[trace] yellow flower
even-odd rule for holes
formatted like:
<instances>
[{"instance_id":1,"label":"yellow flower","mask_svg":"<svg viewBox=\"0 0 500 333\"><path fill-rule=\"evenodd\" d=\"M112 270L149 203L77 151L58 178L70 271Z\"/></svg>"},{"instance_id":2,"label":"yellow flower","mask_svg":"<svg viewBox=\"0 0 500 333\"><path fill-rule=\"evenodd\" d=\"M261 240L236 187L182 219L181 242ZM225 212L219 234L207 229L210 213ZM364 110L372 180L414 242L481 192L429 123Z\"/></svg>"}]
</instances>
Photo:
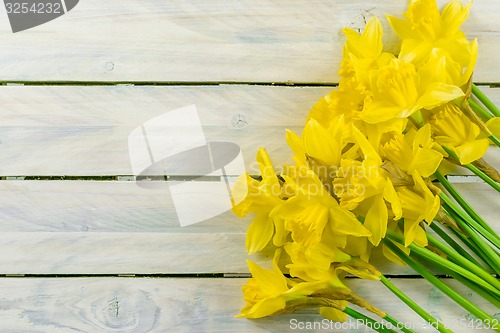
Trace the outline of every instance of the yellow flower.
<instances>
[{"instance_id":1,"label":"yellow flower","mask_svg":"<svg viewBox=\"0 0 500 333\"><path fill-rule=\"evenodd\" d=\"M269 214L272 219L283 220L285 229L290 231L292 239L296 242L304 246L314 246L320 242L324 232L326 225L334 225L335 233L341 235L355 235L361 237L370 235L369 231L365 229L352 213L340 207L336 201L325 188L323 184L315 173L307 169L303 178L293 179L287 175L283 175L288 192L292 192L296 194L291 197L278 206Z\"/></svg>"},{"instance_id":2,"label":"yellow flower","mask_svg":"<svg viewBox=\"0 0 500 333\"><path fill-rule=\"evenodd\" d=\"M328 128L324 128L316 119L309 119L305 126L301 137L300 138L293 132L287 129L286 138L287 142L294 153L293 158L297 165L298 170L293 172L297 174L301 173L304 182L307 179L312 180L306 174L309 169L313 171L319 178L324 185L330 191L331 184L344 150L348 142L344 133L346 128L343 115L341 115ZM349 155L349 149L343 155Z\"/></svg>"},{"instance_id":3,"label":"yellow flower","mask_svg":"<svg viewBox=\"0 0 500 333\"><path fill-rule=\"evenodd\" d=\"M492 118L486 122L486 125L491 132L496 136L494 137L500 138L500 117L494 117Z\"/></svg>"},{"instance_id":4,"label":"yellow flower","mask_svg":"<svg viewBox=\"0 0 500 333\"><path fill-rule=\"evenodd\" d=\"M401 50L399 56L401 60L414 63L417 68L423 65L427 60L433 49L440 49L444 51L449 58L459 63L463 67L470 66L472 57L474 57L472 48L463 32L459 30L463 22L467 19L472 2L471 0L465 8L460 0L455 0L449 3L440 14L435 0L411 0L407 11L404 15L406 20L399 19L391 16L387 17L389 22L393 29L402 40Z\"/></svg>"},{"instance_id":5,"label":"yellow flower","mask_svg":"<svg viewBox=\"0 0 500 333\"><path fill-rule=\"evenodd\" d=\"M372 72L371 79L371 89L373 93L372 99L365 101L365 106L360 118L369 123L378 123L397 118L406 118L411 116L422 109L431 109L447 102L455 99L464 95L461 89L455 86L444 83L434 76L422 75L416 71L414 65L394 58L387 67Z\"/></svg>"},{"instance_id":6,"label":"yellow flower","mask_svg":"<svg viewBox=\"0 0 500 333\"><path fill-rule=\"evenodd\" d=\"M390 202L395 218L400 218L401 214L401 207L392 183L388 178L386 172L382 167L382 160L374 148L357 128L353 127L353 131L356 142L361 149L364 157L363 161L348 159L342 159L340 167L337 172L337 178L333 180L335 194L340 200L340 205L351 211L354 210L363 202L366 204L362 206L356 212L361 214L365 219L363 226L371 232L369 239L374 245L378 245L380 241L385 235L387 228L389 214L385 201Z\"/></svg>"},{"instance_id":7,"label":"yellow flower","mask_svg":"<svg viewBox=\"0 0 500 333\"><path fill-rule=\"evenodd\" d=\"M247 304L236 317L255 318L259 318L272 315L286 308L287 298L285 294L289 290L286 277L284 276L275 263L273 263L273 270L268 270L264 269L258 265L251 261L247 260L248 266L252 276L243 288L244 298Z\"/></svg>"},{"instance_id":8,"label":"yellow flower","mask_svg":"<svg viewBox=\"0 0 500 333\"><path fill-rule=\"evenodd\" d=\"M342 30L347 38L344 46L343 55L344 59L351 62L351 64L343 62L344 67L353 67L349 70L343 72L348 73L347 78L352 75L356 77L358 81L365 86L369 86L369 75L370 71L384 66L395 57L393 55L383 51L383 46L382 42L383 32L382 25L377 17L372 17L367 22L362 35L352 29L346 28Z\"/></svg>"},{"instance_id":9,"label":"yellow flower","mask_svg":"<svg viewBox=\"0 0 500 333\"><path fill-rule=\"evenodd\" d=\"M326 165L335 166L339 163L342 150L345 144L342 139L343 137L344 121L341 115L333 125L327 129L322 126L319 122L314 119L308 120L303 131L302 137L299 139L297 135L291 131L287 130L287 142L295 154L295 160L299 166L307 165L307 157L311 158L322 165Z\"/></svg>"},{"instance_id":10,"label":"yellow flower","mask_svg":"<svg viewBox=\"0 0 500 333\"><path fill-rule=\"evenodd\" d=\"M425 221L429 224L431 223L439 210L440 206L440 201L439 196L433 195L416 169L412 174L414 186L404 186L396 188L396 191L401 201L402 211L402 216L404 220L404 230L405 246L407 246L414 241L419 245L424 246L428 245L424 230L419 226L420 222Z\"/></svg>"},{"instance_id":11,"label":"yellow flower","mask_svg":"<svg viewBox=\"0 0 500 333\"><path fill-rule=\"evenodd\" d=\"M246 173L240 176L233 187L232 195L235 197L245 197L241 200L237 200L238 204L232 208L234 214L240 217L244 217L250 212L256 213L255 218L248 228L246 240L246 246L249 254L262 250L269 242L273 236L274 228L273 220L268 216L274 207L282 202L280 198L281 186L275 173L269 157L265 149L261 148L257 154L257 159L262 177L262 181L258 181L252 178Z\"/></svg>"},{"instance_id":12,"label":"yellow flower","mask_svg":"<svg viewBox=\"0 0 500 333\"><path fill-rule=\"evenodd\" d=\"M394 164L402 170L411 175L416 169L422 177L428 177L436 171L443 159L443 155L435 149L440 150L436 143L431 139L431 125L427 124L418 130L412 129L405 134L397 134L381 148L385 156Z\"/></svg>"},{"instance_id":13,"label":"yellow flower","mask_svg":"<svg viewBox=\"0 0 500 333\"><path fill-rule=\"evenodd\" d=\"M292 277L297 277L305 281L311 282L316 281L327 281L336 278L335 272L330 265L334 262L344 262L350 260L351 257L332 245L322 242L316 244L312 246L304 246L295 242L290 242L284 245L285 250L290 257L291 263L286 265Z\"/></svg>"},{"instance_id":14,"label":"yellow flower","mask_svg":"<svg viewBox=\"0 0 500 333\"><path fill-rule=\"evenodd\" d=\"M350 78L342 78L337 89L332 91L327 95L321 98L312 108L309 113L307 120L314 119L324 128L328 128L335 124L342 115L346 124L352 122L356 124L360 121L359 114L363 110L364 101L368 93L363 85L358 82L356 78L352 77ZM344 139L350 136L349 127L344 132Z\"/></svg>"},{"instance_id":15,"label":"yellow flower","mask_svg":"<svg viewBox=\"0 0 500 333\"><path fill-rule=\"evenodd\" d=\"M296 281L285 277L277 265L280 255L280 251L277 251L273 260L273 267L271 270L265 269L250 261L247 261L252 276L243 288L244 298L246 304L241 311L236 317L241 318L259 318L284 313L290 313L296 310L306 308L319 308L320 313L329 319L334 320L345 321L347 318L346 314L342 312L348 304L345 298L350 298L351 292L340 280L336 275L327 276L332 279L310 282ZM332 291L326 298L321 291L325 290ZM333 293L337 290L342 290L342 294L337 295ZM321 292L318 296L314 295L315 292Z\"/></svg>"},{"instance_id":16,"label":"yellow flower","mask_svg":"<svg viewBox=\"0 0 500 333\"><path fill-rule=\"evenodd\" d=\"M430 121L434 138L438 143L453 151L459 158L461 164L468 164L482 157L486 152L488 148L488 139L480 137L481 132L478 126L471 121L454 103L449 103L433 111Z\"/></svg>"},{"instance_id":17,"label":"yellow flower","mask_svg":"<svg viewBox=\"0 0 500 333\"><path fill-rule=\"evenodd\" d=\"M477 60L478 48L477 40L473 40L470 44L470 50L471 56L468 64L464 69L464 66L451 58L441 49L433 49L426 63L420 68L419 72L423 75L430 75L439 76L440 80L445 83L461 87L467 84L471 78Z\"/></svg>"}]
</instances>

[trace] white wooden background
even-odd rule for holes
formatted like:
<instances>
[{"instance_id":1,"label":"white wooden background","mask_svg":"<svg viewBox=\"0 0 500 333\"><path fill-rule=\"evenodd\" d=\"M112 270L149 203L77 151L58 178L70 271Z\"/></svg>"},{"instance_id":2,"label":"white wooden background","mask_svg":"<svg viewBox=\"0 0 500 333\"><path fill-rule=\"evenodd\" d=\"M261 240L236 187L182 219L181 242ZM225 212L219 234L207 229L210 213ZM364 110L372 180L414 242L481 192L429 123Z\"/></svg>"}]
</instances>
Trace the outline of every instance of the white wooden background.
<instances>
[{"instance_id":1,"label":"white wooden background","mask_svg":"<svg viewBox=\"0 0 500 333\"><path fill-rule=\"evenodd\" d=\"M127 143L129 133L146 120L182 106L196 104L208 140L234 142L241 147L248 170L254 170L253 159L258 146L266 146L276 164L290 162L290 152L285 144L284 128L299 131L310 107L338 81L337 73L343 41L341 27L362 28L368 16L402 15L407 0L256 0L230 1L142 0L82 0L71 12L45 25L13 35L4 8L0 9L0 94L0 332L290 332L290 320L318 322L322 319L313 312L252 321L232 318L243 305L240 288L246 281L244 234L250 220L239 220L228 213L189 227L180 228L166 181L151 189L140 188L130 179L131 171ZM479 39L480 55L474 80L500 105L500 89L487 87L500 82L499 54L500 50L500 0L476 0L464 29L470 38ZM383 264L382 270L409 295L458 332L470 332L471 328L455 326L461 318L469 318L465 312L422 280L414 278L410 269ZM377 283L352 279L350 285L364 297L405 322L424 323ZM481 183L456 184L498 231L499 197ZM499 310L489 307L475 295L464 291L466 297L476 301L500 319ZM500 168L499 151L488 154L488 160ZM386 38L391 48L394 35L387 31ZM340 330L345 332L364 332L365 328Z\"/></svg>"}]
</instances>

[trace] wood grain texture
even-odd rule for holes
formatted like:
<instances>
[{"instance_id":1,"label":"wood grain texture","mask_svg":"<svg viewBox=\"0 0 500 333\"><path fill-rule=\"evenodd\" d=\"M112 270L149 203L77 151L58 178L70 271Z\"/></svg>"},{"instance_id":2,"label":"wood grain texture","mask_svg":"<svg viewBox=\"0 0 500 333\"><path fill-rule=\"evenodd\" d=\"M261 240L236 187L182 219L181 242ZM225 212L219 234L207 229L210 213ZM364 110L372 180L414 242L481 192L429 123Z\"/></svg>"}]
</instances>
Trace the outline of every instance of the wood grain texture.
<instances>
[{"instance_id":1,"label":"wood grain texture","mask_svg":"<svg viewBox=\"0 0 500 333\"><path fill-rule=\"evenodd\" d=\"M6 332L87 332L91 333L126 332L134 333L153 332L287 332L292 331L317 332L329 331L342 332L370 332L365 326L351 322L321 329L299 329L299 325L330 324L312 311L255 320L232 318L243 305L241 286L246 283L246 279L140 279L136 278L22 279L6 278L0 285L0 319L2 329ZM474 332L473 327L467 327L472 318L462 309L450 301L437 290L421 281L408 279L393 279L393 282L455 332ZM386 311L417 332L433 332L433 329L377 282L354 279L347 281L350 287L374 305ZM464 296L498 318L498 311L477 296L469 293L452 281L445 280L464 294Z\"/></svg>"},{"instance_id":2,"label":"wood grain texture","mask_svg":"<svg viewBox=\"0 0 500 333\"><path fill-rule=\"evenodd\" d=\"M0 132L0 176L38 176L83 175L88 176L111 175L132 175L128 138L134 129L150 119L187 105L196 105L207 141L221 141L232 142L240 146L247 170L254 174L259 171L254 159L257 149L262 146L266 148L276 166L291 162L292 154L285 141L285 129L289 128L300 134L307 115L313 104L322 96L328 93L332 88L310 88L237 85L216 86L176 86L172 87L134 86L14 86L0 87L0 98L2 102ZM500 104L500 89L485 89L494 102ZM176 170L175 161L170 161L170 175L185 174L182 163ZM189 139L191 133L186 131L181 138Z\"/></svg>"},{"instance_id":3,"label":"wood grain texture","mask_svg":"<svg viewBox=\"0 0 500 333\"><path fill-rule=\"evenodd\" d=\"M386 13L401 17L407 5L407 0L349 0L287 1L249 0L226 3L210 0L195 3L178 0L161 1L149 0L138 2L133 0L111 1L83 0L69 13L47 24L16 34L11 32L5 11L0 12L0 38L2 42L0 61L3 65L0 76L1 81L166 81L301 82L338 82L337 72L344 38L340 29L347 27L362 29L366 20L373 15L381 17L384 22L389 51L396 49L394 35L383 18ZM500 10L500 4L495 0L476 1L464 29L470 39L478 37L480 45L480 54L476 72L476 82L496 82L500 73L497 64L497 47L500 43L500 25L497 17ZM448 1L439 0L440 6Z\"/></svg>"},{"instance_id":4,"label":"wood grain texture","mask_svg":"<svg viewBox=\"0 0 500 333\"><path fill-rule=\"evenodd\" d=\"M42 26L15 34L11 33L5 11L0 11L0 41L0 81L58 81L163 82L336 83L343 41L342 27L361 30L368 17L403 14L407 0L294 0L290 1L246 0L236 2L167 0L123 1L84 0L68 14ZM146 121L183 106L196 104L207 141L233 142L241 148L247 170L256 174L254 159L258 146L266 146L276 165L291 162L291 153L285 144L285 127L300 132L309 108L332 88L239 85L203 86L0 86L0 176L111 176L132 174L127 142L131 132ZM0 275L49 274L95 275L228 273L248 274L246 258L267 266L272 254L246 256L245 231L252 217L240 220L228 212L185 228L180 225L169 182L156 182L154 187L144 188L131 181L48 181L12 180L0 182ZM241 287L247 279L235 278L42 278L0 278L0 331L5 332L290 332L292 323L320 323L322 318L310 312L252 321L232 318L243 305ZM500 3L496 0L477 0L464 27L469 38L479 38L480 53L474 81L498 83L497 53L500 42ZM392 279L397 285L456 332L472 332L471 316L421 279ZM434 331L376 282L349 279L349 285L362 296L420 332ZM498 195L481 183L459 183L458 189L497 231L500 227L497 216ZM413 275L413 271L375 258L375 265L387 275ZM446 280L471 300L500 320L500 312L452 281ZM397 50L397 43L384 20L389 50ZM345 332L367 332L366 327L348 325L334 331ZM496 103L500 104L500 89L484 88ZM183 164L171 165L169 175L184 175ZM486 156L496 167L500 166L498 150ZM192 209L207 210L212 202L200 200ZM186 139L196 133L186 131Z\"/></svg>"}]
</instances>

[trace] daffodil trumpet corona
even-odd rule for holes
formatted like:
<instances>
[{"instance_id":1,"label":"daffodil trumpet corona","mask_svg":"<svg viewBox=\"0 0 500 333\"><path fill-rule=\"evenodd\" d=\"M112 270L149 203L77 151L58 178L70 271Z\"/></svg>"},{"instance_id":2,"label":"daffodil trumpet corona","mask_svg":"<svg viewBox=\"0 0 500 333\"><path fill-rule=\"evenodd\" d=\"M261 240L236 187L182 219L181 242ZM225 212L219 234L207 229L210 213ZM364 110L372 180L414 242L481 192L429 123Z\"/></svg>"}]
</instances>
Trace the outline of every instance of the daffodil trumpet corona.
<instances>
[{"instance_id":1,"label":"daffodil trumpet corona","mask_svg":"<svg viewBox=\"0 0 500 333\"><path fill-rule=\"evenodd\" d=\"M391 332L392 327L413 332L376 306L377 302L358 295L345 276L352 276L370 283L380 283L440 332L451 332L444 324L435 319L373 266L374 257L409 266L478 319L493 322L490 315L428 271L430 267L451 276L495 306L500 305L500 284L492 272L500 275L500 238L493 226L489 225L446 177L458 168L469 169L499 194L500 174L482 158L488 150L498 149L500 130L498 109L472 81L478 54L478 41L467 37L460 28L468 16L473 4L453 0L440 10L434 0L409 0L408 8L402 17L388 15L386 19L398 38L400 47L396 54L383 43L383 25L378 17L369 18L362 32L346 28L338 86L311 107L300 134L287 129L284 138L290 149L292 162L276 167L265 148L258 149L256 159L258 168L241 175L233 185L233 212L237 217L250 217L245 246L250 256L264 251L260 259L272 257L267 267L248 260L251 277L243 288L245 304L238 317L259 318L309 309L314 309L327 320L346 321L349 315L369 325L375 321L349 307L355 305L386 320L390 324L380 327L381 332Z\"/></svg>"}]
</instances>

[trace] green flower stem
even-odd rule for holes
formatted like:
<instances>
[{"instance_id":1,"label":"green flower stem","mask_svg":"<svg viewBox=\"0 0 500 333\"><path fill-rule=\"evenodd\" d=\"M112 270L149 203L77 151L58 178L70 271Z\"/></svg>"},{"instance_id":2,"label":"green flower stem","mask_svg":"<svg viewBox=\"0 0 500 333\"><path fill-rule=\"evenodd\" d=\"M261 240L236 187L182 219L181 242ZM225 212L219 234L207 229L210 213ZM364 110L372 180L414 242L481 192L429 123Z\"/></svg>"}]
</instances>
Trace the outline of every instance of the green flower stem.
<instances>
[{"instance_id":1,"label":"green flower stem","mask_svg":"<svg viewBox=\"0 0 500 333\"><path fill-rule=\"evenodd\" d=\"M373 319L363 314L358 312L351 308L347 307L346 307L343 312L355 319L358 320L362 321L366 326L371 328L381 333L396 333L395 331L388 328L384 326L380 323Z\"/></svg>"},{"instance_id":2,"label":"green flower stem","mask_svg":"<svg viewBox=\"0 0 500 333\"><path fill-rule=\"evenodd\" d=\"M382 318L384 319L395 327L399 329L403 332L408 333L416 333L416 332L410 329L406 328L404 324L401 323L389 315L387 313L386 316Z\"/></svg>"},{"instance_id":3,"label":"green flower stem","mask_svg":"<svg viewBox=\"0 0 500 333\"><path fill-rule=\"evenodd\" d=\"M472 164L464 164L463 167L465 167L475 174L475 175L479 177L489 185L493 188L499 192L500 192L500 185L488 175ZM441 146L453 159L459 163L460 163L459 157L451 150L446 147L447 146L442 145Z\"/></svg>"},{"instance_id":4,"label":"green flower stem","mask_svg":"<svg viewBox=\"0 0 500 333\"><path fill-rule=\"evenodd\" d=\"M497 307L500 308L500 298L486 291L482 288L476 284L456 273L445 268L442 268L446 275L450 276L464 285ZM434 263L423 257L417 254L416 253L416 257L423 262L432 266Z\"/></svg>"},{"instance_id":5,"label":"green flower stem","mask_svg":"<svg viewBox=\"0 0 500 333\"><path fill-rule=\"evenodd\" d=\"M488 120L494 117L488 112L484 110L481 106L471 99L469 99L469 104L473 111L476 112L477 115L482 118Z\"/></svg>"},{"instance_id":6,"label":"green flower stem","mask_svg":"<svg viewBox=\"0 0 500 333\"><path fill-rule=\"evenodd\" d=\"M436 222L430 224L430 228L437 234L449 245L456 251L473 263L480 267L482 267L482 265L473 257L460 245L443 230L439 227L438 223L434 223Z\"/></svg>"},{"instance_id":7,"label":"green flower stem","mask_svg":"<svg viewBox=\"0 0 500 333\"><path fill-rule=\"evenodd\" d=\"M490 233L495 234L495 233L484 220L465 200L458 192L448 180L437 170L434 174L439 181L445 188L450 194L469 215L471 217L485 229ZM441 195L442 200L446 200L442 197L445 195Z\"/></svg>"},{"instance_id":8,"label":"green flower stem","mask_svg":"<svg viewBox=\"0 0 500 333\"><path fill-rule=\"evenodd\" d=\"M484 237L498 248L500 248L500 239L497 234L493 231L492 233L484 228L468 215L466 214L458 207L443 193L439 195L444 202L443 205L447 207L457 215L461 220L470 227L474 229ZM457 223L460 221L456 221Z\"/></svg>"},{"instance_id":9,"label":"green flower stem","mask_svg":"<svg viewBox=\"0 0 500 333\"><path fill-rule=\"evenodd\" d=\"M500 192L500 184L495 181L482 171L473 165L471 164L464 164L466 165L462 165L465 167L475 174L475 175L479 177L494 189L498 192Z\"/></svg>"},{"instance_id":10,"label":"green flower stem","mask_svg":"<svg viewBox=\"0 0 500 333\"><path fill-rule=\"evenodd\" d=\"M500 239L496 233L491 233L485 229L473 219L468 215L466 214L458 207L442 192L440 195L444 202L443 206L448 207L459 217L460 217L462 221L470 227L475 230L485 238L491 243L500 249Z\"/></svg>"},{"instance_id":11,"label":"green flower stem","mask_svg":"<svg viewBox=\"0 0 500 333\"><path fill-rule=\"evenodd\" d=\"M427 249L413 243L408 246L413 252L417 253L439 265L449 269L476 283L482 287L486 289L495 294L500 296L500 282L491 276L487 274L488 278L483 278L478 276L467 269L452 262L443 258L435 253ZM386 234L386 237L402 245L405 243L403 237L397 234L392 231L388 230Z\"/></svg>"},{"instance_id":12,"label":"green flower stem","mask_svg":"<svg viewBox=\"0 0 500 333\"><path fill-rule=\"evenodd\" d=\"M447 295L458 304L468 311L480 320L492 322L493 318L485 312L469 301L462 296L450 287L441 281L424 268L421 264L411 258L388 239L384 239L384 244L395 254L423 277L437 288Z\"/></svg>"},{"instance_id":13,"label":"green flower stem","mask_svg":"<svg viewBox=\"0 0 500 333\"><path fill-rule=\"evenodd\" d=\"M474 264L450 248L438 241L435 237L426 232L429 243L434 246L447 255L450 260L461 267L467 269L481 278L485 281L489 283L500 291L500 282L494 277L487 272L481 267ZM498 294L500 297L500 292Z\"/></svg>"},{"instance_id":14,"label":"green flower stem","mask_svg":"<svg viewBox=\"0 0 500 333\"><path fill-rule=\"evenodd\" d=\"M456 280L475 292L490 303L498 308L500 308L500 298L495 296L490 293L489 293L482 288L476 284L465 278L460 275L453 272L445 269L447 274L451 276Z\"/></svg>"},{"instance_id":15,"label":"green flower stem","mask_svg":"<svg viewBox=\"0 0 500 333\"><path fill-rule=\"evenodd\" d=\"M405 303L421 317L435 327L437 326L438 332L453 332L448 329L440 322L433 317L423 309L409 297L405 294L398 288L388 279L382 275L380 281L393 293Z\"/></svg>"},{"instance_id":16,"label":"green flower stem","mask_svg":"<svg viewBox=\"0 0 500 333\"><path fill-rule=\"evenodd\" d=\"M492 269L498 274L500 274L500 259L497 253L487 244L483 240L480 236L476 234L472 228L466 223L462 219L461 217L456 214L456 212L446 205L443 208L445 212L453 218L457 223L467 234L478 248L483 252L486 257L488 257L492 264Z\"/></svg>"},{"instance_id":17,"label":"green flower stem","mask_svg":"<svg viewBox=\"0 0 500 333\"><path fill-rule=\"evenodd\" d=\"M489 138L496 146L500 148L500 140L497 138L492 134L488 136L488 140Z\"/></svg>"},{"instance_id":18,"label":"green flower stem","mask_svg":"<svg viewBox=\"0 0 500 333\"><path fill-rule=\"evenodd\" d=\"M492 259L485 254L478 246L463 234L462 233L457 231L452 228L450 228L451 232L455 234L464 244L468 246L468 248L474 252L483 262L487 264L489 268L493 271L495 271L494 267L495 265Z\"/></svg>"},{"instance_id":19,"label":"green flower stem","mask_svg":"<svg viewBox=\"0 0 500 333\"><path fill-rule=\"evenodd\" d=\"M499 117L500 117L500 111L492 101L474 84L472 84L472 92L478 99L494 116Z\"/></svg>"}]
</instances>

